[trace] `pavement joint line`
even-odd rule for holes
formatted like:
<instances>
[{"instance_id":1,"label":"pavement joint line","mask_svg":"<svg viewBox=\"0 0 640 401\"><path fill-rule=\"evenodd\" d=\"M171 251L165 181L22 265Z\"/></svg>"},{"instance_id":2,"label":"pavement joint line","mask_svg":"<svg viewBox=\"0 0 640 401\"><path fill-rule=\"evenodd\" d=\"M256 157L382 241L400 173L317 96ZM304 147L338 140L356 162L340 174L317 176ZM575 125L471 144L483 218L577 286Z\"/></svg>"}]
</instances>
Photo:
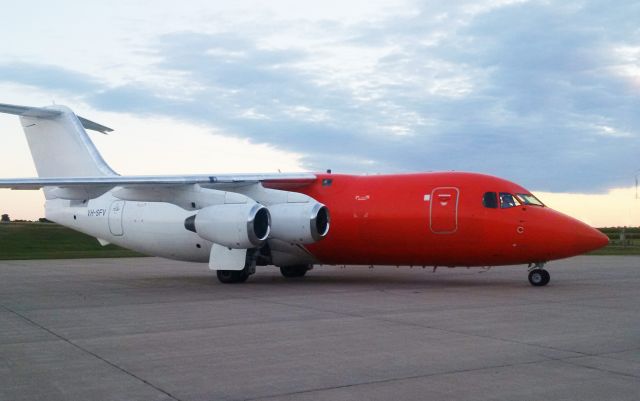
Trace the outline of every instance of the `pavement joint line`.
<instances>
[{"instance_id":1,"label":"pavement joint line","mask_svg":"<svg viewBox=\"0 0 640 401\"><path fill-rule=\"evenodd\" d=\"M367 316L359 314L352 314L341 312L332 311L301 305L296 305L280 302L268 301L275 304L289 306L293 306L305 309L323 312L331 312L349 317L388 323L398 324L403 326L416 327L438 331L450 334L455 334L470 337L482 338L513 343L519 345L524 345L532 347L550 350L558 352L565 352L579 355L575 357L584 357L599 356L595 354L590 354L578 351L568 350L542 345L529 343L503 338L470 333L436 327L415 323L385 318L378 316ZM547 357L546 358L551 360L555 358Z\"/></svg>"},{"instance_id":2,"label":"pavement joint line","mask_svg":"<svg viewBox=\"0 0 640 401\"><path fill-rule=\"evenodd\" d=\"M633 311L627 308L623 307L617 307L601 305L589 305L590 308L596 308L606 310L613 310L621 312L633 312ZM568 303L560 302L555 304L561 304L566 306L583 307L584 305L577 304L572 302ZM596 298L592 299L595 300L599 300ZM612 298L607 298L610 299Z\"/></svg>"},{"instance_id":3,"label":"pavement joint line","mask_svg":"<svg viewBox=\"0 0 640 401\"><path fill-rule=\"evenodd\" d=\"M30 324L43 330L75 348L103 362L127 375L160 392L171 398L172 400L181 401L181 400L167 391L142 378L120 366L89 350L77 344L63 336L25 316L20 313L9 308L4 305L0 305L0 307L24 320Z\"/></svg>"},{"instance_id":4,"label":"pavement joint line","mask_svg":"<svg viewBox=\"0 0 640 401\"><path fill-rule=\"evenodd\" d=\"M318 311L340 313L347 314L343 312L339 312L290 303L283 301L274 301L270 298L282 298L282 296L269 296L265 297L243 297L242 299L258 300L287 306L292 306L301 307ZM542 300L535 302L528 302L524 301L510 305L510 307L527 306L545 306L561 304L563 305L579 307L584 305L577 304L573 302L563 302ZM449 308L446 307L437 309L426 309L429 311L466 310L474 310L487 308L483 305L481 306L472 306ZM407 295L391 293L389 290L381 289L376 289L372 290L366 290L350 293L348 294L374 292L381 292L399 296L408 297ZM623 309L601 306L601 308L620 310L626 310ZM597 300L601 298L584 298L584 300ZM604 297L601 299L614 299L614 297ZM497 299L495 296L487 296L488 298ZM355 317L365 317L361 315L351 315ZM297 297L297 295L293 295L290 297ZM412 310L407 313L413 312Z\"/></svg>"},{"instance_id":5,"label":"pavement joint line","mask_svg":"<svg viewBox=\"0 0 640 401\"><path fill-rule=\"evenodd\" d=\"M328 310L321 308L310 307L306 305L291 304L286 302L268 300L270 303L312 310L320 312L327 312L339 314L347 317L351 317L397 324L413 327L417 327L439 331L451 334L456 334L471 337L476 337L500 341L509 342L514 344L523 345L560 352L564 352L578 354L577 356L567 357L569 358L592 357L600 357L600 354L592 354L584 352L564 349L542 345L529 343L506 338L469 333L453 330L415 323L391 319L386 319L381 316L368 316L360 314L352 314L343 312ZM539 305L556 304L553 302L547 301L543 301L532 304L530 303L525 305ZM464 309L476 309L480 307L461 308ZM557 358L547 357L548 359L554 360ZM581 306L579 305L569 305L572 306Z\"/></svg>"},{"instance_id":6,"label":"pavement joint line","mask_svg":"<svg viewBox=\"0 0 640 401\"><path fill-rule=\"evenodd\" d=\"M570 365L598 371L630 378L639 379L640 376L622 372L614 370L601 368L582 364L570 361L569 359L580 359L578 358L569 358L565 359L560 359L559 361ZM607 359L609 358L603 357L601 357ZM600 356L595 356L598 357Z\"/></svg>"},{"instance_id":7,"label":"pavement joint line","mask_svg":"<svg viewBox=\"0 0 640 401\"><path fill-rule=\"evenodd\" d=\"M545 357L544 355L541 360L508 364L497 365L471 369L464 369L427 374L367 381L368 382L362 382L330 387L318 388L273 395L263 396L246 399L242 401L256 401L302 394L334 390L338 389L377 384L389 383L397 381L409 380L442 376L452 374L476 372L486 370L506 368L511 367L532 365L552 361L566 363L578 367L636 379L638 376L627 374L620 372L583 365L575 363L571 363L572 360L586 357L579 355L577 356L570 356L563 358Z\"/></svg>"},{"instance_id":8,"label":"pavement joint line","mask_svg":"<svg viewBox=\"0 0 640 401\"><path fill-rule=\"evenodd\" d=\"M471 337L475 337L507 342L519 345L523 345L543 349L559 352L565 352L579 355L569 356L565 358L557 358L549 356L544 356L549 360L564 360L587 357L601 357L600 354L592 354L574 350L569 350L537 344L533 344L506 338L496 337L445 329L437 327L402 321L391 319L386 319L378 316L367 316L356 314L350 314L342 312L329 311L327 310L300 305L293 305L286 303L269 301L272 303L303 308L317 311L337 313L349 317L361 318L367 320L371 320L397 324L406 326L423 328L443 332L450 334L454 334ZM638 378L636 376L630 375L630 377ZM618 372L612 371L608 373L616 373ZM612 353L608 352L601 355Z\"/></svg>"},{"instance_id":9,"label":"pavement joint line","mask_svg":"<svg viewBox=\"0 0 640 401\"><path fill-rule=\"evenodd\" d=\"M497 337L453 330L414 323L398 321L391 319L380 319L378 320L394 323L399 323L412 326L425 328L444 332L450 334L456 334L465 336L482 338L507 342L519 345L524 345L544 349L560 352L564 352L576 354L580 357L591 356L598 356L595 354L591 354L579 351L569 350L537 344L528 343L507 338ZM550 359L554 358L548 357Z\"/></svg>"},{"instance_id":10,"label":"pavement joint line","mask_svg":"<svg viewBox=\"0 0 640 401\"><path fill-rule=\"evenodd\" d=\"M147 334L151 335L158 334L162 334L170 331L173 333L186 333L196 331L221 329L226 328L250 327L263 324L260 322L253 322L251 323L228 324L216 326L200 327L196 328L163 330L154 331L134 332L119 334L114 334L106 336L95 335L90 338L91 339L121 338L134 337ZM317 321L331 319L333 318L314 318L312 319L306 319L302 320L298 319L286 319L275 321L274 323L302 322ZM39 341L30 341L33 342L45 342L50 340L41 340ZM87 340L85 337L80 340ZM20 344L18 343L9 343L12 344Z\"/></svg>"},{"instance_id":11,"label":"pavement joint line","mask_svg":"<svg viewBox=\"0 0 640 401\"><path fill-rule=\"evenodd\" d=\"M506 368L520 366L526 366L557 360L544 357L544 359L533 361L494 365L477 368L462 369L424 374L401 377L380 379L347 384L336 386L309 389L279 394L275 394L244 399L242 401L255 401L281 397L333 390L347 388L377 384L391 383L398 381L435 377L455 374L475 372L486 370Z\"/></svg>"},{"instance_id":12,"label":"pavement joint line","mask_svg":"<svg viewBox=\"0 0 640 401\"><path fill-rule=\"evenodd\" d=\"M636 351L640 351L640 347L632 347L630 348L624 349L611 352L611 351L598 355L599 357L620 361L624 361L628 362L630 361L626 359L616 358L611 355L614 355L626 352Z\"/></svg>"},{"instance_id":13,"label":"pavement joint line","mask_svg":"<svg viewBox=\"0 0 640 401\"><path fill-rule=\"evenodd\" d=\"M94 309L103 309L107 308L110 309L134 306L161 305L172 304L172 305L197 304L204 302L222 302L235 299L230 297L229 299L219 300L199 300L179 301L141 302L133 304L105 305L86 305L79 307L60 307L56 306L50 307L39 307L25 310L29 312L33 311L68 310L72 310L80 308L89 310ZM69 294L69 291L59 291L61 292L50 293L54 295L59 294ZM77 293L77 295L86 298L87 296L82 293ZM234 298L239 300L240 298Z\"/></svg>"}]
</instances>

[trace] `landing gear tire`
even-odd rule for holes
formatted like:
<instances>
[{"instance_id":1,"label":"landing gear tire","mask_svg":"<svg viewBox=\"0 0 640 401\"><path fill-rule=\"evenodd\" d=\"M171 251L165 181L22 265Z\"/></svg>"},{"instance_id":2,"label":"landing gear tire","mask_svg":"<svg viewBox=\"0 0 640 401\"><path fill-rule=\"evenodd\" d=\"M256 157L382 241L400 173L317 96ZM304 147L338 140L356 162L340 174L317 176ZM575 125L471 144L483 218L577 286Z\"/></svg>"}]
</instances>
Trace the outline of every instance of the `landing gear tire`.
<instances>
[{"instance_id":1,"label":"landing gear tire","mask_svg":"<svg viewBox=\"0 0 640 401\"><path fill-rule=\"evenodd\" d=\"M227 284L242 283L246 281L250 275L247 268L239 271L227 270L219 270L216 272L218 280L222 283Z\"/></svg>"},{"instance_id":2,"label":"landing gear tire","mask_svg":"<svg viewBox=\"0 0 640 401\"><path fill-rule=\"evenodd\" d=\"M534 269L529 272L528 279L531 285L536 286L544 286L548 284L550 280L550 276L549 272L543 269Z\"/></svg>"},{"instance_id":3,"label":"landing gear tire","mask_svg":"<svg viewBox=\"0 0 640 401\"><path fill-rule=\"evenodd\" d=\"M283 277L288 278L297 278L302 277L311 269L309 265L296 265L292 266L284 266L280 267L280 271Z\"/></svg>"}]
</instances>

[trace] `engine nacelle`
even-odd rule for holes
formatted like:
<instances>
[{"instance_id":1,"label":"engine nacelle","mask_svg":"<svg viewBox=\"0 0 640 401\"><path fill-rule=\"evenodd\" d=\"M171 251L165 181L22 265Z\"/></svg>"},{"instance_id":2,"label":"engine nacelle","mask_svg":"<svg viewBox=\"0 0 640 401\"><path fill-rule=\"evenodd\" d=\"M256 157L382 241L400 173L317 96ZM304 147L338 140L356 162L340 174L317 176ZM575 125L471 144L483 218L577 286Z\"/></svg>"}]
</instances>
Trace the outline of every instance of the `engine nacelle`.
<instances>
[{"instance_id":1,"label":"engine nacelle","mask_svg":"<svg viewBox=\"0 0 640 401\"><path fill-rule=\"evenodd\" d=\"M314 201L315 202L297 203L281 203L268 206L272 221L270 237L292 243L307 244L315 242L320 240L326 236L329 230L330 222L330 217L328 208L324 205Z\"/></svg>"},{"instance_id":2,"label":"engine nacelle","mask_svg":"<svg viewBox=\"0 0 640 401\"><path fill-rule=\"evenodd\" d=\"M186 219L184 224L186 229L197 233L200 237L225 247L237 249L247 249L261 246L270 234L271 218L267 208L255 202L248 203L212 205L199 210L197 214Z\"/></svg>"}]
</instances>

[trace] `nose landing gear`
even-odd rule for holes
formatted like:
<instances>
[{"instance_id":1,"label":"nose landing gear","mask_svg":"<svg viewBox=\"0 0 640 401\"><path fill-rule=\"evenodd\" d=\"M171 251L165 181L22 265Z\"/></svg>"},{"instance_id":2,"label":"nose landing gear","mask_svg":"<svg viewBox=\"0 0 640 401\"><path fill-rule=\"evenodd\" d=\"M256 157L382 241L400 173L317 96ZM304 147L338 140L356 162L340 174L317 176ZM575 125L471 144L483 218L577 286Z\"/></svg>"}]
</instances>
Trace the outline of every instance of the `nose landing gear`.
<instances>
[{"instance_id":1,"label":"nose landing gear","mask_svg":"<svg viewBox=\"0 0 640 401\"><path fill-rule=\"evenodd\" d=\"M548 284L550 280L550 275L548 271L543 268L545 262L541 263L536 263L532 265L529 265L529 270L528 279L531 285L536 286L544 286Z\"/></svg>"}]
</instances>

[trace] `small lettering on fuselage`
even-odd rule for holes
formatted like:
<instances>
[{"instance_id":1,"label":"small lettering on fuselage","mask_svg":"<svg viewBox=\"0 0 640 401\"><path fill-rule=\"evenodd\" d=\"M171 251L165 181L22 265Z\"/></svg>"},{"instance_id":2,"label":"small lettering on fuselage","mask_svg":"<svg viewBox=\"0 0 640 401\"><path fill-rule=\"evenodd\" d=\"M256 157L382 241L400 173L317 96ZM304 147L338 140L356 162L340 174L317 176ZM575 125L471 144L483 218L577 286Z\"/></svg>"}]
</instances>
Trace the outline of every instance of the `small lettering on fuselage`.
<instances>
[{"instance_id":1,"label":"small lettering on fuselage","mask_svg":"<svg viewBox=\"0 0 640 401\"><path fill-rule=\"evenodd\" d=\"M87 217L99 217L106 216L107 212L107 210L105 209L88 209L87 215L89 216Z\"/></svg>"}]
</instances>

